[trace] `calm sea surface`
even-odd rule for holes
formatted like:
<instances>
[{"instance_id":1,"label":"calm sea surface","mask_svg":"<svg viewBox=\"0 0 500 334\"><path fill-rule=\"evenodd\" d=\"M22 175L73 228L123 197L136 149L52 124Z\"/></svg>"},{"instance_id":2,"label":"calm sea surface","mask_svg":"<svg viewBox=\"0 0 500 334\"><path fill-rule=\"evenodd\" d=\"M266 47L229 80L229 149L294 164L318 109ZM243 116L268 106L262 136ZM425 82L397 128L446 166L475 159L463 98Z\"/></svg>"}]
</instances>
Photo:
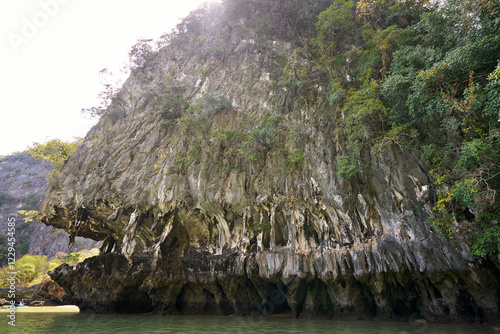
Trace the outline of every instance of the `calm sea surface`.
<instances>
[{"instance_id":1,"label":"calm sea surface","mask_svg":"<svg viewBox=\"0 0 500 334\"><path fill-rule=\"evenodd\" d=\"M456 333L464 334L491 333L500 333L491 326L483 325L428 324L424 323L399 323L368 321L306 320L302 319L262 318L219 317L199 316L195 317L181 316L125 315L93 315L54 313L17 313L15 329L7 324L7 319L3 319L0 325L0 333L21 333L25 334L38 333L72 334L147 333L218 333L295 333L318 334L328 333L343 334L369 334L382 333L386 334L426 333L433 334ZM4 313L1 318L6 318Z\"/></svg>"}]
</instances>

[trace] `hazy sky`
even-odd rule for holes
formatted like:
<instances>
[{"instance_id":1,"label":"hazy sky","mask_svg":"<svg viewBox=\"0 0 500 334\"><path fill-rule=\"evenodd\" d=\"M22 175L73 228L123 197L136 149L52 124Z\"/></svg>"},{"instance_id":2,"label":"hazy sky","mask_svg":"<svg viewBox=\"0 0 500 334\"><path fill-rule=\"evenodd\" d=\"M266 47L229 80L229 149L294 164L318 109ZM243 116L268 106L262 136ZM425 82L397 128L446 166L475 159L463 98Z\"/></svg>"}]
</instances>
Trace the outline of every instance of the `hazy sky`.
<instances>
[{"instance_id":1,"label":"hazy sky","mask_svg":"<svg viewBox=\"0 0 500 334\"><path fill-rule=\"evenodd\" d=\"M83 137L95 122L81 115L81 109L98 105L98 94L102 88L98 71L107 67L118 75L120 67L128 60L128 51L139 38L157 38L164 32L170 31L179 20L201 4L203 0L2 0L0 5L0 156L23 150L33 142L43 142L53 138L71 140L76 136Z\"/></svg>"}]
</instances>

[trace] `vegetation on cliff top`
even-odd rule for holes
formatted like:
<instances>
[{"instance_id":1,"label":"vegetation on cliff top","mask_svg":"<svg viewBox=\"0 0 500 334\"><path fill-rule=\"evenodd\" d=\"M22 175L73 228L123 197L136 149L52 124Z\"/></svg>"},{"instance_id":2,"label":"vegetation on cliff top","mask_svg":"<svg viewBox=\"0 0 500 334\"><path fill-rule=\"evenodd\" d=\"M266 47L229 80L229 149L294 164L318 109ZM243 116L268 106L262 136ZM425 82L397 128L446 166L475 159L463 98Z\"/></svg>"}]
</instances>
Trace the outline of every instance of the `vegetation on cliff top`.
<instances>
[{"instance_id":1,"label":"vegetation on cliff top","mask_svg":"<svg viewBox=\"0 0 500 334\"><path fill-rule=\"evenodd\" d=\"M435 217L430 220L440 231L451 237L457 232L463 234L472 231L471 252L482 257L500 252L500 212L497 192L500 180L500 82L498 78L500 46L500 3L486 0L470 1L451 1L433 5L425 1L364 1L336 0L327 10L321 13L317 24L318 35L314 40L316 58L329 76L329 100L341 110L336 120L338 133L344 142L344 153L339 160L339 177L354 178L359 170L369 167L362 154L366 149L377 155L390 146L420 152L424 160L430 161L436 184L442 184L441 191L434 207Z\"/></svg>"},{"instance_id":2,"label":"vegetation on cliff top","mask_svg":"<svg viewBox=\"0 0 500 334\"><path fill-rule=\"evenodd\" d=\"M74 142L66 142L59 139L53 139L43 144L35 143L29 147L27 151L34 159L38 160L42 159L51 162L52 166L56 171L60 171L66 162L72 154L76 151L77 147L81 144L83 140L81 138L77 138Z\"/></svg>"}]
</instances>

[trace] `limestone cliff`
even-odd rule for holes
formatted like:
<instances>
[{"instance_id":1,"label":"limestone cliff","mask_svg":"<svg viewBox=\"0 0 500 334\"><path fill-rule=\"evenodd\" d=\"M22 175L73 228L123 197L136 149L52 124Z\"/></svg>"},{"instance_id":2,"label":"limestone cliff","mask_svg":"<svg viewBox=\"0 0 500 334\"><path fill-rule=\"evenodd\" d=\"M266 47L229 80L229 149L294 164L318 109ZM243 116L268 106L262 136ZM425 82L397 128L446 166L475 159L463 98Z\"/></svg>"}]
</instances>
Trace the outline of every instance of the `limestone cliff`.
<instances>
[{"instance_id":1,"label":"limestone cliff","mask_svg":"<svg viewBox=\"0 0 500 334\"><path fill-rule=\"evenodd\" d=\"M397 319L422 316L430 320L460 319L482 321L494 319L498 311L498 270L493 261L476 262L461 239L448 240L432 230L426 222L437 193L427 165L414 154L391 147L379 158L363 152L367 165L360 174L348 180L337 177L337 163L344 146L336 137L334 117L338 111L326 101L321 76L303 48L301 53L278 32L273 36L263 36L248 23L259 13L238 11L227 2L190 15L180 27L184 27L159 52L145 54L100 122L90 132L60 174L52 179L44 222L80 236L103 241L102 254L72 268L62 265L51 276L67 290L67 301L78 304L83 311L230 314L272 313L290 311L293 316L320 316Z\"/></svg>"}]
</instances>

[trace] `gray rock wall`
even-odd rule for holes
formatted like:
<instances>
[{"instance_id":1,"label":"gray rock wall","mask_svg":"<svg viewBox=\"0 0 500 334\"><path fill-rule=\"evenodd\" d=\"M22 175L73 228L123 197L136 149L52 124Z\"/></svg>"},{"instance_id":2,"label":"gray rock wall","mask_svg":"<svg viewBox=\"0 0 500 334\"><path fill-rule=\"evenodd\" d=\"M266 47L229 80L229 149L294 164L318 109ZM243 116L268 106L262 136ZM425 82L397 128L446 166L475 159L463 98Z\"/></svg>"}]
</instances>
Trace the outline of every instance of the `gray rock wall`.
<instances>
[{"instance_id":1,"label":"gray rock wall","mask_svg":"<svg viewBox=\"0 0 500 334\"><path fill-rule=\"evenodd\" d=\"M187 45L171 43L133 72L106 116L93 128L60 174L52 180L44 222L78 235L103 241L102 254L72 268L62 265L51 276L66 289L68 301L79 305L83 311L219 314L241 314L289 312L294 316L322 316L395 319L423 317L431 321L459 319L478 322L496 319L498 311L498 270L494 261L478 261L471 256L462 239L447 240L432 230L427 223L437 191L425 163L414 154L391 146L379 157L360 151L365 166L362 172L348 180L337 178L337 163L344 147L335 134L334 116L337 111L326 102L314 63L294 51L290 44L282 41L257 41L236 22L231 27L215 22ZM172 98L166 92L174 87L184 87L183 98L192 104L187 111L169 109ZM233 106L217 109L206 104L206 96L224 96ZM308 85L304 84L296 65L309 70ZM279 61L280 57L287 59L286 67Z\"/></svg>"}]
</instances>

